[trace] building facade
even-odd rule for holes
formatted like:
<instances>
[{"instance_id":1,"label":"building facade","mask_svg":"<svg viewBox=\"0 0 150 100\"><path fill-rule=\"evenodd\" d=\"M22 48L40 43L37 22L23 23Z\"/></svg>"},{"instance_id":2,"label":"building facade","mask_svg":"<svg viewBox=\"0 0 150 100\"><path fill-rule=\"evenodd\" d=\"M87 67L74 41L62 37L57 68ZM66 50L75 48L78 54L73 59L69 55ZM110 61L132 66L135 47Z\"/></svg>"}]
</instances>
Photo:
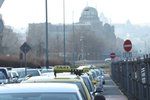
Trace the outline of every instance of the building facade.
<instances>
[{"instance_id":1,"label":"building facade","mask_svg":"<svg viewBox=\"0 0 150 100\"><path fill-rule=\"evenodd\" d=\"M65 25L66 41L66 60L70 62L74 60L95 60L104 59L108 56L110 52L115 50L116 42L116 37L114 33L114 26L111 25L107 23L103 24L103 23L99 18L98 13L96 9L92 7L87 7L83 9L79 22ZM39 57L44 60L45 54L45 23L31 23L33 24L29 24L28 34L27 38L27 42L31 45L33 53L35 57ZM48 25L48 30L49 38L48 36L49 46L49 59L63 59L63 40L63 32L63 24L60 24L54 25L50 23Z\"/></svg>"}]
</instances>

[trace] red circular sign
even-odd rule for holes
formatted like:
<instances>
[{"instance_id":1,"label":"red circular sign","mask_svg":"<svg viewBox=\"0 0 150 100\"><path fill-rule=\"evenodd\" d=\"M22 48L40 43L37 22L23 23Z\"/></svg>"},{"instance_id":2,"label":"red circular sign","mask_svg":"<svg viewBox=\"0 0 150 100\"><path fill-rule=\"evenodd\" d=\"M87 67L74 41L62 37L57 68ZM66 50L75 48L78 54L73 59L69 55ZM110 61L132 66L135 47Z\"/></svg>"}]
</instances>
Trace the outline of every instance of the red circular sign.
<instances>
[{"instance_id":1,"label":"red circular sign","mask_svg":"<svg viewBox=\"0 0 150 100\"><path fill-rule=\"evenodd\" d=\"M110 56L112 59L116 57L116 54L112 52L110 55Z\"/></svg>"},{"instance_id":2,"label":"red circular sign","mask_svg":"<svg viewBox=\"0 0 150 100\"><path fill-rule=\"evenodd\" d=\"M132 48L132 44L130 40L126 40L123 45L125 51L127 52L131 51Z\"/></svg>"}]
</instances>

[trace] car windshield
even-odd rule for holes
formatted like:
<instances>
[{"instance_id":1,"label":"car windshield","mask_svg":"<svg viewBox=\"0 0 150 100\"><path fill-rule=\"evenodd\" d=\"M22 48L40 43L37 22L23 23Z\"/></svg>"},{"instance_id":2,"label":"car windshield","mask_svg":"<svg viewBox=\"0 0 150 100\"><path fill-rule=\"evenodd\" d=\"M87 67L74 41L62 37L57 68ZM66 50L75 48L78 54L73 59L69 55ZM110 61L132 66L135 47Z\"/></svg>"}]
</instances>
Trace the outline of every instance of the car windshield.
<instances>
[{"instance_id":1,"label":"car windshield","mask_svg":"<svg viewBox=\"0 0 150 100\"><path fill-rule=\"evenodd\" d=\"M88 100L87 97L86 91L81 82L77 82L71 81L73 82L65 81L47 81L46 84L48 82L53 83L57 83L55 82L60 83L67 83L76 84L78 87L81 94L83 100ZM37 83L38 83L38 82L37 81Z\"/></svg>"},{"instance_id":2,"label":"car windshield","mask_svg":"<svg viewBox=\"0 0 150 100\"><path fill-rule=\"evenodd\" d=\"M43 69L42 68L41 73L48 73L53 72L53 69Z\"/></svg>"},{"instance_id":3,"label":"car windshield","mask_svg":"<svg viewBox=\"0 0 150 100\"><path fill-rule=\"evenodd\" d=\"M2 93L4 94L0 93L0 100L79 100L78 96L74 93L42 93L44 92L40 93L36 93L30 92L32 93L6 93L8 94Z\"/></svg>"},{"instance_id":4,"label":"car windshield","mask_svg":"<svg viewBox=\"0 0 150 100\"><path fill-rule=\"evenodd\" d=\"M40 74L38 70L27 70L27 75L30 74L28 75L36 76L40 76Z\"/></svg>"},{"instance_id":5,"label":"car windshield","mask_svg":"<svg viewBox=\"0 0 150 100\"><path fill-rule=\"evenodd\" d=\"M40 76L40 74L38 70L27 69L27 75L38 76ZM26 76L25 69L23 70L17 71L19 75L19 78L24 78Z\"/></svg>"},{"instance_id":6,"label":"car windshield","mask_svg":"<svg viewBox=\"0 0 150 100\"><path fill-rule=\"evenodd\" d=\"M6 75L5 77L4 73L0 72L0 79L6 79Z\"/></svg>"},{"instance_id":7,"label":"car windshield","mask_svg":"<svg viewBox=\"0 0 150 100\"><path fill-rule=\"evenodd\" d=\"M0 69L0 71L3 75L2 76L4 75L8 80L8 72L4 69Z\"/></svg>"}]
</instances>

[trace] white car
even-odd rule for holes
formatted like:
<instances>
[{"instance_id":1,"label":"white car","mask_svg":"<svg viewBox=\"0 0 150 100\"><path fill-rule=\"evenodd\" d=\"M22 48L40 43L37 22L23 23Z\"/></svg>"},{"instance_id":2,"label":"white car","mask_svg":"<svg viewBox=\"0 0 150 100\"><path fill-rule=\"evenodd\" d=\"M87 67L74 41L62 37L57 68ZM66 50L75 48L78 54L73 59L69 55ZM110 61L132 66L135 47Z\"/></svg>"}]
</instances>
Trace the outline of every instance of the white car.
<instances>
[{"instance_id":1,"label":"white car","mask_svg":"<svg viewBox=\"0 0 150 100\"><path fill-rule=\"evenodd\" d=\"M10 82L10 78L8 72L8 70L6 68L2 67L0 67L0 84L5 84Z\"/></svg>"},{"instance_id":2,"label":"white car","mask_svg":"<svg viewBox=\"0 0 150 100\"><path fill-rule=\"evenodd\" d=\"M83 100L79 91L79 89L75 84L63 83L19 83L21 84L17 83L19 84L12 84L0 85L0 100Z\"/></svg>"},{"instance_id":3,"label":"white car","mask_svg":"<svg viewBox=\"0 0 150 100\"><path fill-rule=\"evenodd\" d=\"M8 72L10 79L10 83L17 83L18 81L19 76L17 72L15 71L13 71L9 70Z\"/></svg>"},{"instance_id":4,"label":"white car","mask_svg":"<svg viewBox=\"0 0 150 100\"><path fill-rule=\"evenodd\" d=\"M26 78L26 77L31 76L40 76L41 74L40 70L39 69L35 69L21 68L12 68L12 71L16 71L19 75L18 82L20 82Z\"/></svg>"},{"instance_id":5,"label":"white car","mask_svg":"<svg viewBox=\"0 0 150 100\"><path fill-rule=\"evenodd\" d=\"M6 77L3 72L0 71L0 84L3 84L8 83L8 79Z\"/></svg>"}]
</instances>

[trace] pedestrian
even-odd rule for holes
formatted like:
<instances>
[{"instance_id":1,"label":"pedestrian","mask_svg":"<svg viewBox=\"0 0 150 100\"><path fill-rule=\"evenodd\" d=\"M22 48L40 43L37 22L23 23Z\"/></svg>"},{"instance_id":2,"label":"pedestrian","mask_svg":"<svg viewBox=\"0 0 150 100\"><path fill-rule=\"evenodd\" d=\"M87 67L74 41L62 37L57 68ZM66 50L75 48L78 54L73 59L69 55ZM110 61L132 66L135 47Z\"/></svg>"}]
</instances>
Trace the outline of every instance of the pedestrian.
<instances>
[{"instance_id":1,"label":"pedestrian","mask_svg":"<svg viewBox=\"0 0 150 100\"><path fill-rule=\"evenodd\" d=\"M95 100L106 100L104 96L98 93L99 94L95 94L94 99Z\"/></svg>"}]
</instances>

